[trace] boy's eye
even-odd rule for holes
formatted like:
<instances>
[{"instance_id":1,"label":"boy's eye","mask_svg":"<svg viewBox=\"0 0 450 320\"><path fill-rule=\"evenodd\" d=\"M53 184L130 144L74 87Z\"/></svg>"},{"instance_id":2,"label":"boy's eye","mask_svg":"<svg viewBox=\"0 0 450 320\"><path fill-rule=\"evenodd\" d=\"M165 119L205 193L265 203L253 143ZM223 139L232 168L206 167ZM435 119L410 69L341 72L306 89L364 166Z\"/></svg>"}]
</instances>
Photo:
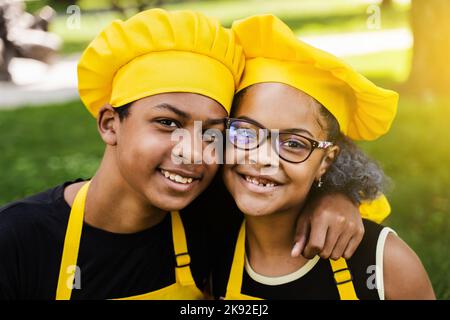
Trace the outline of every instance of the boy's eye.
<instances>
[{"instance_id":1,"label":"boy's eye","mask_svg":"<svg viewBox=\"0 0 450 320\"><path fill-rule=\"evenodd\" d=\"M157 120L157 122L166 127L174 128L178 128L179 126L177 122L173 120L167 119L159 119L161 120Z\"/></svg>"}]
</instances>

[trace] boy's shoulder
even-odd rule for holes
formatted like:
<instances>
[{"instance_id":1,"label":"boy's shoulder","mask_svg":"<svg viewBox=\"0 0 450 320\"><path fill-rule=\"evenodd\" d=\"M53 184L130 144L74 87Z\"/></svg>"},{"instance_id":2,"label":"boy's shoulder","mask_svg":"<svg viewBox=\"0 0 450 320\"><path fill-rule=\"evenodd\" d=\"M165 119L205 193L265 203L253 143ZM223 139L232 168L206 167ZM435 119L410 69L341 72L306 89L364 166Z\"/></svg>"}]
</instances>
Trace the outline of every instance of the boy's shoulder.
<instances>
[{"instance_id":1,"label":"boy's shoulder","mask_svg":"<svg viewBox=\"0 0 450 320\"><path fill-rule=\"evenodd\" d=\"M17 231L27 227L35 227L50 220L59 220L59 218L65 219L64 214L58 214L64 211L70 210L70 208L64 199L64 188L68 185L77 181L69 181L44 191L16 201L7 204L0 208L0 233L3 233L13 229Z\"/></svg>"}]
</instances>

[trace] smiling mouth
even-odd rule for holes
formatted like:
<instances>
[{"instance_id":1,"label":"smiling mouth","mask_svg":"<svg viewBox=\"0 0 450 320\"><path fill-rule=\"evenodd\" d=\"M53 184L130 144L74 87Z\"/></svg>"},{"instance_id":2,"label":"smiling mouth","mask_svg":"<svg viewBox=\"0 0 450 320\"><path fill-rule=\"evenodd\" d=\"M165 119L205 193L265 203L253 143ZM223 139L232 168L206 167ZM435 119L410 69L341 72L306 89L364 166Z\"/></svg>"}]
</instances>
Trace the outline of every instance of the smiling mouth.
<instances>
[{"instance_id":1,"label":"smiling mouth","mask_svg":"<svg viewBox=\"0 0 450 320\"><path fill-rule=\"evenodd\" d=\"M163 169L160 169L160 172L168 179L174 182L181 184L189 184L193 183L193 181L197 180L197 179L190 177L185 177L180 175L176 173L171 172Z\"/></svg>"},{"instance_id":2,"label":"smiling mouth","mask_svg":"<svg viewBox=\"0 0 450 320\"><path fill-rule=\"evenodd\" d=\"M248 182L257 186L264 187L274 187L279 185L273 181L263 178L247 175L241 174L239 175Z\"/></svg>"}]
</instances>

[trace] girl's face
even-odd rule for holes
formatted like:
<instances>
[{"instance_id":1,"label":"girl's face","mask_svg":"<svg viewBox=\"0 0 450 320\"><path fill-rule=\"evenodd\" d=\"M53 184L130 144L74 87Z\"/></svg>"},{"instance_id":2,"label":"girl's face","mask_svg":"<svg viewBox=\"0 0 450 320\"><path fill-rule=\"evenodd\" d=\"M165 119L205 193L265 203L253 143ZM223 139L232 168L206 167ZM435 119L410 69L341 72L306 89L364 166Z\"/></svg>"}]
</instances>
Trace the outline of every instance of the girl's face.
<instances>
[{"instance_id":1,"label":"girl's face","mask_svg":"<svg viewBox=\"0 0 450 320\"><path fill-rule=\"evenodd\" d=\"M313 183L322 176L337 154L338 148L334 146L327 149L315 149L306 161L299 163L291 163L280 158L270 145L275 141L265 140L259 148L246 151L236 149L232 144L228 143L227 151L227 159L231 154L237 164L225 165L224 170L224 180L227 187L242 212L248 215L260 216L278 212L299 212ZM240 118L255 121L267 129L277 129L281 132L289 131L319 141L327 141L326 129L319 114L319 105L308 95L290 86L279 83L260 83L248 88L233 113L235 118Z\"/></svg>"}]
</instances>

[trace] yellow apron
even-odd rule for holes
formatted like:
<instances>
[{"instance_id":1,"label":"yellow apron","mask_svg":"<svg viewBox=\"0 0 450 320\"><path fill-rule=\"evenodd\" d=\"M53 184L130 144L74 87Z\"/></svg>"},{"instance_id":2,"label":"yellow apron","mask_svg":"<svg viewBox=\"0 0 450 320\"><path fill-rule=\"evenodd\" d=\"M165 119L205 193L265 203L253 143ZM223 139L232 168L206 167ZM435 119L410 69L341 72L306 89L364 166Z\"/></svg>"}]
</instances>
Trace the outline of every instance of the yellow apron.
<instances>
[{"instance_id":1,"label":"yellow apron","mask_svg":"<svg viewBox=\"0 0 450 320\"><path fill-rule=\"evenodd\" d=\"M130 297L120 298L120 300L145 300L149 299L162 300L183 300L204 299L203 293L197 288L190 269L190 257L187 250L187 244L184 230L182 222L178 212L171 212L172 229L172 233L176 263L175 271L176 279L176 283L161 289L147 293ZM73 286L73 280L75 276L75 268L77 261L84 217L84 211L87 192L90 182L87 182L79 191L76 196L71 210L67 228L65 238L56 294L56 300L70 300Z\"/></svg>"},{"instance_id":2,"label":"yellow apron","mask_svg":"<svg viewBox=\"0 0 450 320\"><path fill-rule=\"evenodd\" d=\"M254 297L242 294L241 292L245 258L245 222L244 220L240 230L235 248L234 256L232 264L225 297L225 300L261 300L261 298ZM329 260L334 274L335 281L341 300L358 300L352 281L352 276L348 267L345 259L341 258L335 261L331 259Z\"/></svg>"}]
</instances>

